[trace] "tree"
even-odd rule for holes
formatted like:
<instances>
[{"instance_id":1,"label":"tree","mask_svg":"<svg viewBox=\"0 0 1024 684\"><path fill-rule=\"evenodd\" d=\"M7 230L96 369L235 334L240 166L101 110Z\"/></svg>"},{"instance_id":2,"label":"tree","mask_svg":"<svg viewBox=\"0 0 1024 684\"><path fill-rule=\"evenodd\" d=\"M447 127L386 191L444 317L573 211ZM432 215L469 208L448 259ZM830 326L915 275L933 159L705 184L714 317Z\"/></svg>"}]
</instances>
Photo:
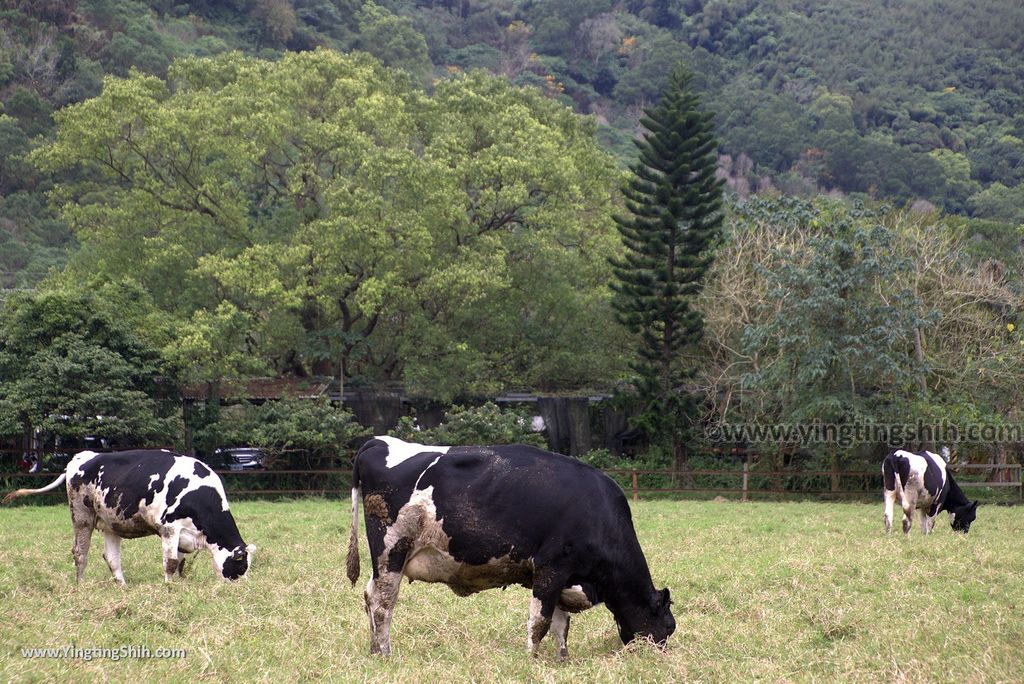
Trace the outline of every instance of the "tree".
<instances>
[{"instance_id":1,"label":"tree","mask_svg":"<svg viewBox=\"0 0 1024 684\"><path fill-rule=\"evenodd\" d=\"M721 180L716 179L716 142L712 132L712 114L700 111L699 99L690 86L692 74L677 66L658 105L647 110L641 122L648 131L637 143L639 158L623 191L630 217L615 217L625 248L624 256L613 261L615 305L619 321L638 337L637 360L630 365L636 375L636 388L643 407L641 423L655 439L669 441L678 466L684 462L689 420L696 412L697 400L684 386L694 371L685 353L702 337L703 315L693 306L713 259L712 249L718 239L722 217Z\"/></svg>"},{"instance_id":2,"label":"tree","mask_svg":"<svg viewBox=\"0 0 1024 684\"><path fill-rule=\"evenodd\" d=\"M56 291L11 297L0 311L0 426L18 425L26 436L36 429L47 435L80 438L87 435L106 438L126 446L166 441L175 434L177 407L174 373L160 359L159 351L139 338L109 304L95 296Z\"/></svg>"},{"instance_id":3,"label":"tree","mask_svg":"<svg viewBox=\"0 0 1024 684\"><path fill-rule=\"evenodd\" d=\"M261 373L343 376L346 382L412 381L439 398L547 377L547 365L577 383L614 375L606 349L616 349L604 282L611 271L604 258L614 238L609 195L617 176L611 159L595 145L594 124L538 93L476 72L441 82L429 96L363 52L347 55L321 49L269 62L232 53L213 58L180 60L170 68L169 82L136 73L125 79L108 78L101 96L61 111L56 139L31 155L38 164L53 171L87 167L96 181L64 184L55 194L82 247L63 278L90 286L121 280L136 282L181 332L163 348L199 381Z\"/></svg>"}]
</instances>

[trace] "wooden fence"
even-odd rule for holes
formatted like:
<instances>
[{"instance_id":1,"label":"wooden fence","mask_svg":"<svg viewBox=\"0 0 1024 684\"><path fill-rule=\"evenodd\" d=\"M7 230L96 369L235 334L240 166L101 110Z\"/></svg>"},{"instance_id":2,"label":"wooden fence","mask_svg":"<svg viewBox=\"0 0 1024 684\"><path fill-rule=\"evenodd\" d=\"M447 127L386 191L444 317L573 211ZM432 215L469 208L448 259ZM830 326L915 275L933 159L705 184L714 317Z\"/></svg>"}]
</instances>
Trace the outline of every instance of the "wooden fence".
<instances>
[{"instance_id":1,"label":"wooden fence","mask_svg":"<svg viewBox=\"0 0 1024 684\"><path fill-rule=\"evenodd\" d=\"M754 497L877 498L881 490L881 470L762 470L744 463L741 468L676 470L662 469L604 469L636 502L645 496L697 495L710 494L730 496L746 501ZM344 468L323 468L319 469L285 469L217 470L225 482L225 487L231 496L347 496L350 491L352 470ZM992 465L970 464L951 467L961 487L1004 489L1019 501L1024 500L1021 464ZM19 487L41 487L55 479L59 473L0 472L0 488L7 490ZM63 497L63 488L57 488L53 497Z\"/></svg>"}]
</instances>

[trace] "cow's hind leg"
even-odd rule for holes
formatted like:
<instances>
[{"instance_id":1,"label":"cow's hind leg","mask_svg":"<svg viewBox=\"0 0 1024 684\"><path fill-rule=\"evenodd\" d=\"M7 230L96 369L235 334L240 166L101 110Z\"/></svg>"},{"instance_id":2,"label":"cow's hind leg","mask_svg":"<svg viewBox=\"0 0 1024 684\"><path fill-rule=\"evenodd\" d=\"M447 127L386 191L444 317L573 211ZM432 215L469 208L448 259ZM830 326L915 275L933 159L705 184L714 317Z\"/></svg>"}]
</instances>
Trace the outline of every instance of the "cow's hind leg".
<instances>
[{"instance_id":1,"label":"cow's hind leg","mask_svg":"<svg viewBox=\"0 0 1024 684\"><path fill-rule=\"evenodd\" d=\"M884 509L883 517L885 530L886 534L891 533L893 519L894 505L897 497L896 490L891 490L883 489Z\"/></svg>"},{"instance_id":2,"label":"cow's hind leg","mask_svg":"<svg viewBox=\"0 0 1024 684\"><path fill-rule=\"evenodd\" d=\"M916 507L916 497L908 491L904 490L904 495L902 501L902 505L904 516L902 522L904 534L909 535L912 527L912 522Z\"/></svg>"},{"instance_id":3,"label":"cow's hind leg","mask_svg":"<svg viewBox=\"0 0 1024 684\"><path fill-rule=\"evenodd\" d=\"M386 656L390 654L390 628L393 612L397 601L402 575L400 571L388 571L370 580L364 593L365 609L370 623L371 639L370 653Z\"/></svg>"},{"instance_id":4,"label":"cow's hind leg","mask_svg":"<svg viewBox=\"0 0 1024 684\"><path fill-rule=\"evenodd\" d=\"M161 532L165 578L165 583L169 583L179 567L179 546L180 530L172 527L168 527Z\"/></svg>"},{"instance_id":5,"label":"cow's hind leg","mask_svg":"<svg viewBox=\"0 0 1024 684\"><path fill-rule=\"evenodd\" d=\"M390 628L393 612L396 605L404 569L407 560L410 543L408 538L400 538L383 557L368 583L364 595L366 611L370 622L371 638L370 654L390 655Z\"/></svg>"},{"instance_id":6,"label":"cow's hind leg","mask_svg":"<svg viewBox=\"0 0 1024 684\"><path fill-rule=\"evenodd\" d=\"M83 580L86 567L93 528L91 524L87 525L81 525L76 523L74 526L74 537L72 553L76 569L76 579L79 583Z\"/></svg>"},{"instance_id":7,"label":"cow's hind leg","mask_svg":"<svg viewBox=\"0 0 1024 684\"><path fill-rule=\"evenodd\" d=\"M72 496L70 509L73 529L73 541L72 554L76 569L76 582L81 582L84 576L90 545L92 533L95 526L95 513L90 506L86 505L85 500L76 496Z\"/></svg>"},{"instance_id":8,"label":"cow's hind leg","mask_svg":"<svg viewBox=\"0 0 1024 684\"><path fill-rule=\"evenodd\" d=\"M126 584L121 567L121 537L111 532L104 532L104 557L117 583L123 586Z\"/></svg>"}]
</instances>

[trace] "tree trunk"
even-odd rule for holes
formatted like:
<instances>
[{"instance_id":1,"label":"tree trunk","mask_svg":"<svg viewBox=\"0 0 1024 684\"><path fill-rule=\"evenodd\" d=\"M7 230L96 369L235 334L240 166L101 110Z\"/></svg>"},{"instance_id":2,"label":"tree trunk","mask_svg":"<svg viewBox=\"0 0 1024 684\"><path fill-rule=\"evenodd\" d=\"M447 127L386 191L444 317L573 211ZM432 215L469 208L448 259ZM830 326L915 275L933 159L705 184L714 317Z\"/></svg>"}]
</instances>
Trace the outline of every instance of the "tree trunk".
<instances>
[{"instance_id":1,"label":"tree trunk","mask_svg":"<svg viewBox=\"0 0 1024 684\"><path fill-rule=\"evenodd\" d=\"M692 488L696 485L689 466L689 456L685 441L681 439L679 435L673 435L672 446L675 463L673 478L673 486L676 486L675 477L682 475L682 487Z\"/></svg>"}]
</instances>

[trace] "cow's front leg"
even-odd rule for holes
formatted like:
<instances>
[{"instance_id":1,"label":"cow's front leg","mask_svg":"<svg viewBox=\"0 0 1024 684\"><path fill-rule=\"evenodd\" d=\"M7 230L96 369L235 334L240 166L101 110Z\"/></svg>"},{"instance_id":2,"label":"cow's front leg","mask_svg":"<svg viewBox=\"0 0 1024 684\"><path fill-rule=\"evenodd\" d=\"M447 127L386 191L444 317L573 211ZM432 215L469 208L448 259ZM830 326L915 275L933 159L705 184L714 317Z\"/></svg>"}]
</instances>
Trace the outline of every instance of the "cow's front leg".
<instances>
[{"instance_id":1,"label":"cow's front leg","mask_svg":"<svg viewBox=\"0 0 1024 684\"><path fill-rule=\"evenodd\" d=\"M923 508L920 512L920 524L922 532L925 535L931 534L934 524L934 517L930 516Z\"/></svg>"},{"instance_id":2,"label":"cow's front leg","mask_svg":"<svg viewBox=\"0 0 1024 684\"><path fill-rule=\"evenodd\" d=\"M535 569L533 591L527 628L527 646L532 656L536 656L540 643L551 627L558 601L567 578L556 573L550 569ZM567 632L568 626L568 620L566 620L563 633Z\"/></svg>"},{"instance_id":3,"label":"cow's front leg","mask_svg":"<svg viewBox=\"0 0 1024 684\"><path fill-rule=\"evenodd\" d=\"M178 554L180 530L176 529L163 530L161 534L163 550L163 556L165 575L165 583L169 583L179 566Z\"/></svg>"},{"instance_id":4,"label":"cow's front leg","mask_svg":"<svg viewBox=\"0 0 1024 684\"><path fill-rule=\"evenodd\" d=\"M535 596L531 599L527 629L527 647L531 655L537 656L540 642L547 633L551 625L554 608L552 605L547 615L544 615L544 608L542 600Z\"/></svg>"},{"instance_id":5,"label":"cow's front leg","mask_svg":"<svg viewBox=\"0 0 1024 684\"><path fill-rule=\"evenodd\" d=\"M186 557L184 553L179 551L177 558L178 562L177 571L178 576L182 578L184 577L184 573Z\"/></svg>"},{"instance_id":6,"label":"cow's front leg","mask_svg":"<svg viewBox=\"0 0 1024 684\"><path fill-rule=\"evenodd\" d=\"M121 537L114 533L110 532L104 532L104 558L117 583L122 586L126 584L121 567Z\"/></svg>"},{"instance_id":7,"label":"cow's front leg","mask_svg":"<svg viewBox=\"0 0 1024 684\"><path fill-rule=\"evenodd\" d=\"M393 571L388 571L370 580L364 593L365 608L370 624L371 639L370 654L390 655L390 627L393 613L397 600L402 577L401 572Z\"/></svg>"},{"instance_id":8,"label":"cow's front leg","mask_svg":"<svg viewBox=\"0 0 1024 684\"><path fill-rule=\"evenodd\" d=\"M567 642L567 637L570 624L570 617L569 613L557 607L553 614L550 628L556 640L558 660L564 660L568 657Z\"/></svg>"}]
</instances>

